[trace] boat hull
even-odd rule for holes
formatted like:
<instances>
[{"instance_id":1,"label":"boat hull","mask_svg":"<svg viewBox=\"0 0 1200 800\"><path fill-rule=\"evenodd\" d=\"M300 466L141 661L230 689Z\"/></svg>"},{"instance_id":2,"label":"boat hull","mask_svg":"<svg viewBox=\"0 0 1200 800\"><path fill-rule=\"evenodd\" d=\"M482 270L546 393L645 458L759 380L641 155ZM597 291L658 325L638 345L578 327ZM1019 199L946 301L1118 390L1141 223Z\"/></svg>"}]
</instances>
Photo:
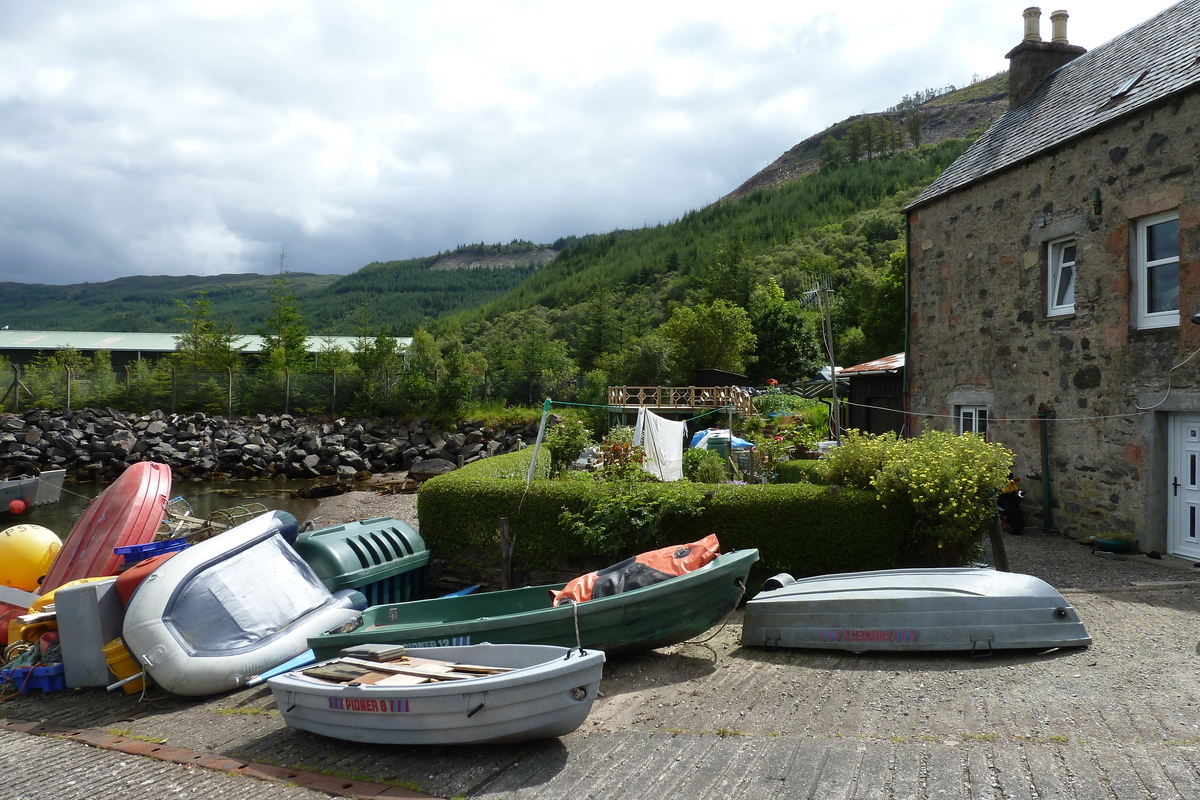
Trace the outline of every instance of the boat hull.
<instances>
[{"instance_id":1,"label":"boat hull","mask_svg":"<svg viewBox=\"0 0 1200 800\"><path fill-rule=\"evenodd\" d=\"M840 649L855 652L878 650L899 651L971 651L980 654L999 649L1037 649L1088 646L1092 641L1074 608L1052 586L1033 576L973 568L935 568L929 569L892 570L819 576L788 583L786 575L782 586L764 591L746 604L742 633L742 645L773 647Z\"/></svg>"},{"instance_id":2,"label":"boat hull","mask_svg":"<svg viewBox=\"0 0 1200 800\"><path fill-rule=\"evenodd\" d=\"M129 466L113 483L94 499L73 527L41 585L40 593L44 594L66 583L83 578L117 575L122 557L114 552L114 548L142 544L152 541L164 516L172 481L171 468L165 464L153 462L139 462Z\"/></svg>"},{"instance_id":3,"label":"boat hull","mask_svg":"<svg viewBox=\"0 0 1200 800\"><path fill-rule=\"evenodd\" d=\"M300 669L267 680L287 726L353 742L410 745L433 745L519 742L566 735L580 727L593 706L603 670L604 653L548 646L483 644L463 647L413 648L407 654L423 658L513 669L505 674L413 686L347 685L329 683L304 676Z\"/></svg>"},{"instance_id":4,"label":"boat hull","mask_svg":"<svg viewBox=\"0 0 1200 800\"><path fill-rule=\"evenodd\" d=\"M758 558L758 550L743 550L719 556L703 568L646 587L577 604L551 605L551 594L564 584L534 587L371 607L363 614L362 625L348 632L331 632L309 638L309 645L320 659L331 658L343 649L365 643L402 644L409 647L477 644L483 642L517 644L544 644L569 647L579 645L612 653L641 651L676 644L703 633L726 618L742 597L749 569Z\"/></svg>"}]
</instances>

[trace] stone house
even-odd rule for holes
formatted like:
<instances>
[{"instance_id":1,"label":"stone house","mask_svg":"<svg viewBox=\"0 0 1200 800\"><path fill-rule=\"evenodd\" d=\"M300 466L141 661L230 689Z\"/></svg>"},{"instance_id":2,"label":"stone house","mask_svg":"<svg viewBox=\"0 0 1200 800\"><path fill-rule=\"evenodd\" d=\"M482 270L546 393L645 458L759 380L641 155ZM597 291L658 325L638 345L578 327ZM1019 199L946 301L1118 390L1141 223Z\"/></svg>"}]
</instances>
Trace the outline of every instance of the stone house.
<instances>
[{"instance_id":1,"label":"stone house","mask_svg":"<svg viewBox=\"0 0 1200 800\"><path fill-rule=\"evenodd\" d=\"M911 432L931 427L981 431L1013 451L1029 500L1025 511L1044 527L1076 535L1122 535L1135 540L1140 548L1200 560L1200 239L1200 0L1184 0L1091 52L1067 43L1065 11L1054 12L1052 41L1040 39L1040 9L1025 10L1025 37L1010 53L1010 108L908 208L909 290L906 407Z\"/></svg>"}]
</instances>

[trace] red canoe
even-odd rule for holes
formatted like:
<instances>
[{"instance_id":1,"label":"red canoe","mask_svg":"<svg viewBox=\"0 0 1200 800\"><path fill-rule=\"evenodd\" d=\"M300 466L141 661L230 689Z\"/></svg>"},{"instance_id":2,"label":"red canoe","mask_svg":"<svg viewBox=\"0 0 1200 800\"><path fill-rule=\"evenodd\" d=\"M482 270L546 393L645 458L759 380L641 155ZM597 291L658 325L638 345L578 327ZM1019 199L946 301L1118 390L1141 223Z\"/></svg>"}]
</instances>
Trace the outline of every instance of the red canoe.
<instances>
[{"instance_id":1,"label":"red canoe","mask_svg":"<svg viewBox=\"0 0 1200 800\"><path fill-rule=\"evenodd\" d=\"M72 529L41 585L38 594L43 594L68 582L84 578L117 575L122 558L114 552L114 548L148 543L154 539L164 515L172 481L171 468L165 464L153 462L140 462L132 465L110 486L94 499Z\"/></svg>"}]
</instances>

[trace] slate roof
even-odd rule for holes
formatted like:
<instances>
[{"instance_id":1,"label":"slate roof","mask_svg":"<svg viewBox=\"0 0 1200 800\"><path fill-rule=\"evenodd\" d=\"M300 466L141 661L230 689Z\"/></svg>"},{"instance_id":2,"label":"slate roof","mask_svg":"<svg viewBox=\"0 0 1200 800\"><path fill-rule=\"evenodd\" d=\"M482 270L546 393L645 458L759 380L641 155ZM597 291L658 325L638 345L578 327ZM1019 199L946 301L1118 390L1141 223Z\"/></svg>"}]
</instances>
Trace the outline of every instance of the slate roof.
<instances>
[{"instance_id":1,"label":"slate roof","mask_svg":"<svg viewBox=\"0 0 1200 800\"><path fill-rule=\"evenodd\" d=\"M1200 83L1200 0L1183 0L1129 31L1079 57L1052 73L1024 102L1006 112L981 137L910 205L911 209L1012 166L1187 89ZM1141 75L1134 85L1123 93L1115 94L1130 80Z\"/></svg>"}]
</instances>

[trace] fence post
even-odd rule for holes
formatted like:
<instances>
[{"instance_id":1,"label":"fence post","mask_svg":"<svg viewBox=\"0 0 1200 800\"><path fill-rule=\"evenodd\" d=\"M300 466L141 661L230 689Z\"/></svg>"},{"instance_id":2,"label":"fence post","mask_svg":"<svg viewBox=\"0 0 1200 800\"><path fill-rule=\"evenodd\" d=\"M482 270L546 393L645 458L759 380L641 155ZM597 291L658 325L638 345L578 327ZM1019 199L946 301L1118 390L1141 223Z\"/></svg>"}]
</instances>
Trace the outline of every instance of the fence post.
<instances>
[{"instance_id":1,"label":"fence post","mask_svg":"<svg viewBox=\"0 0 1200 800\"><path fill-rule=\"evenodd\" d=\"M331 417L336 417L336 404L337 382L337 375L336 368L331 370L332 377L331 404L330 413Z\"/></svg>"},{"instance_id":2,"label":"fence post","mask_svg":"<svg viewBox=\"0 0 1200 800\"><path fill-rule=\"evenodd\" d=\"M290 403L290 367L285 366L285 391L284 412L285 414L289 413Z\"/></svg>"},{"instance_id":3,"label":"fence post","mask_svg":"<svg viewBox=\"0 0 1200 800\"><path fill-rule=\"evenodd\" d=\"M14 397L14 413L20 413L20 389L23 385L20 379L20 367L17 365L13 365L14 379L12 386Z\"/></svg>"},{"instance_id":4,"label":"fence post","mask_svg":"<svg viewBox=\"0 0 1200 800\"><path fill-rule=\"evenodd\" d=\"M177 396L177 375L175 367L173 365L170 367L171 377L171 413L176 414Z\"/></svg>"},{"instance_id":5,"label":"fence post","mask_svg":"<svg viewBox=\"0 0 1200 800\"><path fill-rule=\"evenodd\" d=\"M500 518L500 526L501 576L501 590L513 588L512 559L513 555L513 540L510 533L509 518L505 516Z\"/></svg>"},{"instance_id":6,"label":"fence post","mask_svg":"<svg viewBox=\"0 0 1200 800\"><path fill-rule=\"evenodd\" d=\"M231 367L227 366L227 415L232 418L233 394L233 375Z\"/></svg>"},{"instance_id":7,"label":"fence post","mask_svg":"<svg viewBox=\"0 0 1200 800\"><path fill-rule=\"evenodd\" d=\"M70 366L65 366L66 378L66 411L70 412L72 403L72 371Z\"/></svg>"},{"instance_id":8,"label":"fence post","mask_svg":"<svg viewBox=\"0 0 1200 800\"><path fill-rule=\"evenodd\" d=\"M125 389L126 397L128 398L131 386L131 372L130 368L128 364L124 365L125 379Z\"/></svg>"}]
</instances>

